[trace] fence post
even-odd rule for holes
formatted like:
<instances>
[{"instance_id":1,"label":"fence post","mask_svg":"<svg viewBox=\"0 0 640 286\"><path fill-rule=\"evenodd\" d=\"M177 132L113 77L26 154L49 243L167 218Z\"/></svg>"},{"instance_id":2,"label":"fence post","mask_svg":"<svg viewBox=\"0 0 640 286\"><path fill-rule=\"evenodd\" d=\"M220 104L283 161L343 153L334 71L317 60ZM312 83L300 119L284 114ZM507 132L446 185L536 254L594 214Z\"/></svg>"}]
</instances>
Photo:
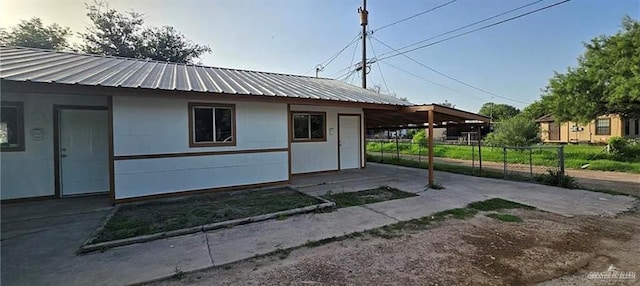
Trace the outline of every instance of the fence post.
<instances>
[{"instance_id":1,"label":"fence post","mask_svg":"<svg viewBox=\"0 0 640 286\"><path fill-rule=\"evenodd\" d=\"M397 130L395 134L396 136L396 152L397 160L397 164L400 165L400 158L399 145L398 132Z\"/></svg>"},{"instance_id":2,"label":"fence post","mask_svg":"<svg viewBox=\"0 0 640 286\"><path fill-rule=\"evenodd\" d=\"M472 153L472 174L475 168L475 147L472 143L471 145Z\"/></svg>"},{"instance_id":3,"label":"fence post","mask_svg":"<svg viewBox=\"0 0 640 286\"><path fill-rule=\"evenodd\" d=\"M562 144L559 148L558 152L559 162L559 183L561 187L564 179L565 173L564 154L564 147Z\"/></svg>"},{"instance_id":4,"label":"fence post","mask_svg":"<svg viewBox=\"0 0 640 286\"><path fill-rule=\"evenodd\" d=\"M479 170L481 174L482 172L482 163L481 140L479 140L478 143L478 152L479 166Z\"/></svg>"},{"instance_id":5,"label":"fence post","mask_svg":"<svg viewBox=\"0 0 640 286\"><path fill-rule=\"evenodd\" d=\"M533 181L533 175L532 154L532 149L534 148L530 147L529 148L529 157L530 173L530 180Z\"/></svg>"},{"instance_id":6,"label":"fence post","mask_svg":"<svg viewBox=\"0 0 640 286\"><path fill-rule=\"evenodd\" d=\"M505 147L503 147L503 175L504 179L507 179L507 148Z\"/></svg>"},{"instance_id":7,"label":"fence post","mask_svg":"<svg viewBox=\"0 0 640 286\"><path fill-rule=\"evenodd\" d=\"M418 164L419 162L418 166L422 165L421 164L421 145L418 141L417 146L418 144Z\"/></svg>"},{"instance_id":8,"label":"fence post","mask_svg":"<svg viewBox=\"0 0 640 286\"><path fill-rule=\"evenodd\" d=\"M380 163L384 163L384 150L383 152L384 145L383 141L380 141L380 146L381 144L380 149L381 154L380 157L381 158L380 161L381 159Z\"/></svg>"}]
</instances>

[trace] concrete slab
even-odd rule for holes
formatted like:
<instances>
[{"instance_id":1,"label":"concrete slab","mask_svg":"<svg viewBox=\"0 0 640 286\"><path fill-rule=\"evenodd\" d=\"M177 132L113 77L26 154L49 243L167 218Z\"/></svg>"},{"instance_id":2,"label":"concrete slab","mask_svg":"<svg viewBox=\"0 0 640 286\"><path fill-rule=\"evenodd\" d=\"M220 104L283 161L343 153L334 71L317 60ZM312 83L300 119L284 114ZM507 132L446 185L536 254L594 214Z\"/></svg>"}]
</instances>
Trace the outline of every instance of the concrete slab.
<instances>
[{"instance_id":1,"label":"concrete slab","mask_svg":"<svg viewBox=\"0 0 640 286\"><path fill-rule=\"evenodd\" d=\"M356 191L386 185L405 191L418 193L416 197L342 209L329 213L313 213L291 217L285 220L270 220L211 232L188 235L121 247L98 253L78 256L74 253L98 226L111 209L107 198L83 198L2 206L2 270L1 283L8 285L122 285L173 275L176 271L190 271L232 262L271 252L278 249L300 246L307 242L375 228L405 220L427 216L436 212L464 206L471 202L497 197L511 200L563 215L614 215L637 206L637 201L630 197L559 188L520 182L515 182L436 172L437 180L446 190L424 190L426 183L426 170L368 163L368 169L318 175L294 177L292 186L310 194L323 194L330 190L335 192Z\"/></svg>"},{"instance_id":2,"label":"concrete slab","mask_svg":"<svg viewBox=\"0 0 640 286\"><path fill-rule=\"evenodd\" d=\"M302 245L309 241L314 241L375 228L397 222L393 219L362 207L342 208L330 213L314 213L289 218L285 220L274 220L239 226L233 228L207 233L209 246L214 265L221 265L274 251L280 248L284 249Z\"/></svg>"}]
</instances>

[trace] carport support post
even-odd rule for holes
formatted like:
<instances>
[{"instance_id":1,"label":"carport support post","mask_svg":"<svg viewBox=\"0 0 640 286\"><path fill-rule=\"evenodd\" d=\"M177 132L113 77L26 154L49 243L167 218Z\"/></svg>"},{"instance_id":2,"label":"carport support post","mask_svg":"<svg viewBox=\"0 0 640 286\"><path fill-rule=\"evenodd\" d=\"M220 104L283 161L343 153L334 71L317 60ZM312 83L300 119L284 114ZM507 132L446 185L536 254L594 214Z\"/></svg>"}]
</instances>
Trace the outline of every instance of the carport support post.
<instances>
[{"instance_id":1,"label":"carport support post","mask_svg":"<svg viewBox=\"0 0 640 286\"><path fill-rule=\"evenodd\" d=\"M481 127L479 127L477 131L478 133L478 151L479 169L480 173L482 173L482 161L481 144L481 136L482 132L481 131Z\"/></svg>"},{"instance_id":2,"label":"carport support post","mask_svg":"<svg viewBox=\"0 0 640 286\"><path fill-rule=\"evenodd\" d=\"M434 115L434 111L429 109L428 114L428 154L429 161L428 170L428 180L429 186L433 186L434 184L434 164L433 160L434 156L433 151L433 133Z\"/></svg>"}]
</instances>

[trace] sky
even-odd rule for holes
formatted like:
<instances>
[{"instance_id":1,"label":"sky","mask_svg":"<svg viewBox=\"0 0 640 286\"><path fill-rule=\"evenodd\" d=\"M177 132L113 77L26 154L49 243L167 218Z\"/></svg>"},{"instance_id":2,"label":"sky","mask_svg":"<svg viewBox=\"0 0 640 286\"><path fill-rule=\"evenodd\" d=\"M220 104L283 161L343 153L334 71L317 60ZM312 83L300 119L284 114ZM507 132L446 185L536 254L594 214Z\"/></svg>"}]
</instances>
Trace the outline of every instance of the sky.
<instances>
[{"instance_id":1,"label":"sky","mask_svg":"<svg viewBox=\"0 0 640 286\"><path fill-rule=\"evenodd\" d=\"M578 63L576 58L584 52L583 44L596 36L614 34L620 29L622 16L628 15L637 20L640 15L640 0L574 0L555 7L496 26L405 54L433 70L426 68L402 56L397 56L372 64L367 78L369 86L380 85L383 92L392 93L418 104L450 102L458 108L476 113L485 102L505 103L521 108L538 99L554 72L562 72ZM314 76L314 69L348 44L361 30L357 11L363 0L180 0L109 0L109 6L120 11L135 11L145 15L145 24L152 26L172 26L196 43L209 45L214 52L201 56L202 65ZM401 47L532 2L535 0L460 0L410 20L376 31L380 27L450 1L446 0L368 0L369 28L376 39L394 48ZM75 33L84 31L89 24L84 5L93 0L0 0L0 27L7 28L32 17L40 17L46 25L53 23L69 27ZM361 59L361 44L351 45L320 73L321 77L336 78L348 72L345 68ZM395 52L371 38L368 42L368 58ZM555 3L562 0L545 0L522 10L506 15L484 25ZM343 80L360 86L360 74L355 74ZM75 35L71 42L79 42ZM467 85L489 92L482 92Z\"/></svg>"}]
</instances>

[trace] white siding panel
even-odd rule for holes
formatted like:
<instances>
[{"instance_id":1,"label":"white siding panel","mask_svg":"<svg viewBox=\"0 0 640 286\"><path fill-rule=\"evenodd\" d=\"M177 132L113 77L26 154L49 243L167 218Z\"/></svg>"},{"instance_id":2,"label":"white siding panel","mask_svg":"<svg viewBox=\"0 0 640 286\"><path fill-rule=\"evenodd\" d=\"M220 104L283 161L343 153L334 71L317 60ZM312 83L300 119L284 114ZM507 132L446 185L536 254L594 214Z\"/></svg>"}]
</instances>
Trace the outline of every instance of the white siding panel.
<instances>
[{"instance_id":1,"label":"white siding panel","mask_svg":"<svg viewBox=\"0 0 640 286\"><path fill-rule=\"evenodd\" d=\"M236 103L236 146L218 147L202 147L190 148L188 140L189 131L188 118L188 102L205 102L207 101L166 98L130 97L114 97L113 103L114 115L114 156L173 153L238 150L280 148L287 148L287 129L286 104L242 102ZM233 104L233 102L213 101L218 103Z\"/></svg>"},{"instance_id":2,"label":"white siding panel","mask_svg":"<svg viewBox=\"0 0 640 286\"><path fill-rule=\"evenodd\" d=\"M2 101L12 101L23 102L24 112L25 152L4 152L0 153L1 169L0 199L9 199L55 195L53 139L53 105L76 105L107 106L107 97L95 96L61 95L16 93L2 92ZM34 129L42 129L43 137L39 140L35 140L30 132Z\"/></svg>"},{"instance_id":3,"label":"white siding panel","mask_svg":"<svg viewBox=\"0 0 640 286\"><path fill-rule=\"evenodd\" d=\"M288 180L288 153L283 152L219 155L148 159L124 160L115 161L115 173L116 199L120 199L192 190L215 188L283 181Z\"/></svg>"},{"instance_id":4,"label":"white siding panel","mask_svg":"<svg viewBox=\"0 0 640 286\"><path fill-rule=\"evenodd\" d=\"M291 105L291 111L311 111L326 112L327 138L326 142L292 142L291 147L292 173L297 174L324 171L338 170L338 133L337 118L338 114L361 114L363 118L363 112L361 108L346 108L319 106ZM362 121L360 126L364 126ZM365 150L363 145L362 150Z\"/></svg>"}]
</instances>

